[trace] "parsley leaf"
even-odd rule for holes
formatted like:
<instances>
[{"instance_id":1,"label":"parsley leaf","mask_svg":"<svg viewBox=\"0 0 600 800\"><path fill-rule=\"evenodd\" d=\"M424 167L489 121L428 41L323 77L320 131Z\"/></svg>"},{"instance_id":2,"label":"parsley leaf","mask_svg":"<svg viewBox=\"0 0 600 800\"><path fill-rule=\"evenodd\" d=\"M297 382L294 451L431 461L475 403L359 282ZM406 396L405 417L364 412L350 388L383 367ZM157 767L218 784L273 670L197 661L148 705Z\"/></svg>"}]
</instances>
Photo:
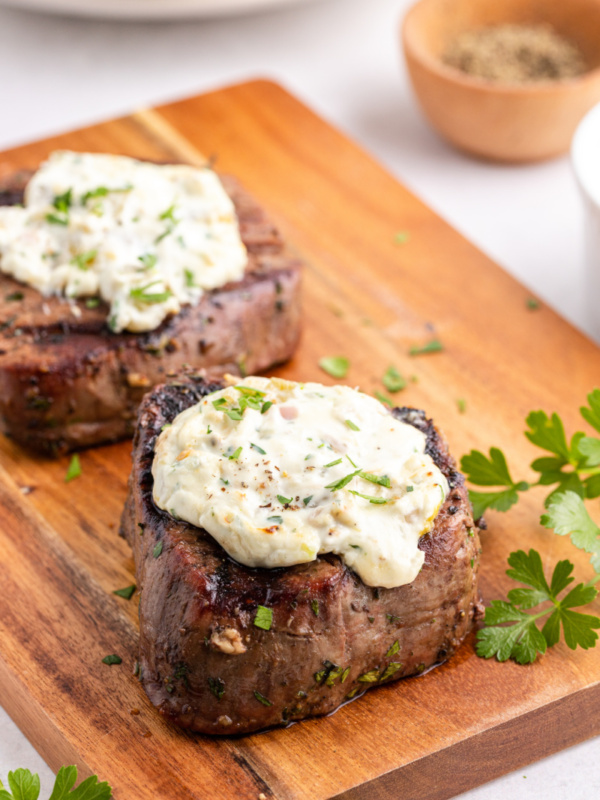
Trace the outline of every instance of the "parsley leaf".
<instances>
[{"instance_id":1,"label":"parsley leaf","mask_svg":"<svg viewBox=\"0 0 600 800\"><path fill-rule=\"evenodd\" d=\"M470 490L469 494L473 507L474 518L478 520L488 508L493 508L499 511L506 511L518 501L518 492L529 490L529 485L525 482L515 482L511 477L504 454L497 448L491 447L488 459L481 451L473 450L461 459L461 468L471 483L480 486L503 486L507 488L499 492L481 492Z\"/></svg>"},{"instance_id":2,"label":"parsley leaf","mask_svg":"<svg viewBox=\"0 0 600 800\"><path fill-rule=\"evenodd\" d=\"M415 356L443 351L444 349L443 345L438 339L434 339L422 346L412 346L409 351L409 355L414 357Z\"/></svg>"},{"instance_id":3,"label":"parsley leaf","mask_svg":"<svg viewBox=\"0 0 600 800\"><path fill-rule=\"evenodd\" d=\"M255 617L253 622L254 626L268 631L271 628L273 616L273 609L260 605L258 605Z\"/></svg>"},{"instance_id":4,"label":"parsley leaf","mask_svg":"<svg viewBox=\"0 0 600 800\"><path fill-rule=\"evenodd\" d=\"M162 282L157 280L138 288L130 289L130 295L133 299L145 304L153 304L165 302L167 300L172 296L172 292L167 289L161 292L147 292L151 287Z\"/></svg>"},{"instance_id":5,"label":"parsley leaf","mask_svg":"<svg viewBox=\"0 0 600 800\"><path fill-rule=\"evenodd\" d=\"M76 452L71 458L65 477L65 482L69 482L74 479L78 478L82 473L79 456Z\"/></svg>"},{"instance_id":6,"label":"parsley leaf","mask_svg":"<svg viewBox=\"0 0 600 800\"><path fill-rule=\"evenodd\" d=\"M598 593L593 586L580 583L559 600L559 596L572 582L573 564L567 560L559 561L556 565L549 585L545 576L540 555L536 550L531 549L528 554L521 550L511 553L509 557L507 575L531 588L517 588L508 592L508 602L495 600L486 610L484 621L485 627L477 633L477 654L486 658L496 657L499 662L512 658L520 664L532 663L539 653L545 653L547 648L557 643L562 629L566 644L570 649L594 647L598 636L596 629L600 628L600 618L570 610L591 603ZM526 609L534 608L546 602L552 604L533 614L526 613ZM535 621L550 614L541 631Z\"/></svg>"},{"instance_id":7,"label":"parsley leaf","mask_svg":"<svg viewBox=\"0 0 600 800\"><path fill-rule=\"evenodd\" d=\"M318 363L318 364L321 369L333 378L340 379L345 378L348 372L350 364L349 360L342 356L322 357Z\"/></svg>"},{"instance_id":8,"label":"parsley leaf","mask_svg":"<svg viewBox=\"0 0 600 800\"><path fill-rule=\"evenodd\" d=\"M73 788L76 782L78 772L76 766L64 766L59 769L49 800L108 800L112 795L111 787L106 782L98 782L97 775L91 776L81 782L77 788ZM8 773L8 782L10 791L6 790L0 780L0 800L38 800L40 789L40 783L39 776L26 769L19 769Z\"/></svg>"},{"instance_id":9,"label":"parsley leaf","mask_svg":"<svg viewBox=\"0 0 600 800\"><path fill-rule=\"evenodd\" d=\"M558 535L569 535L574 546L592 555L591 562L596 573L600 573L600 528L591 518L581 497L572 491L567 491L554 497L548 506L547 513L541 517L541 524L548 528L552 528Z\"/></svg>"},{"instance_id":10,"label":"parsley leaf","mask_svg":"<svg viewBox=\"0 0 600 800\"><path fill-rule=\"evenodd\" d=\"M383 404L388 406L389 407L393 407L393 401L389 398L378 391L374 391L374 396Z\"/></svg>"},{"instance_id":11,"label":"parsley leaf","mask_svg":"<svg viewBox=\"0 0 600 800\"><path fill-rule=\"evenodd\" d=\"M408 383L394 366L389 366L382 378L382 383L389 392L394 393L398 392L405 388Z\"/></svg>"},{"instance_id":12,"label":"parsley leaf","mask_svg":"<svg viewBox=\"0 0 600 800\"><path fill-rule=\"evenodd\" d=\"M121 589L113 590L112 593L127 600L131 599L136 589L137 588L135 584L131 585Z\"/></svg>"}]
</instances>

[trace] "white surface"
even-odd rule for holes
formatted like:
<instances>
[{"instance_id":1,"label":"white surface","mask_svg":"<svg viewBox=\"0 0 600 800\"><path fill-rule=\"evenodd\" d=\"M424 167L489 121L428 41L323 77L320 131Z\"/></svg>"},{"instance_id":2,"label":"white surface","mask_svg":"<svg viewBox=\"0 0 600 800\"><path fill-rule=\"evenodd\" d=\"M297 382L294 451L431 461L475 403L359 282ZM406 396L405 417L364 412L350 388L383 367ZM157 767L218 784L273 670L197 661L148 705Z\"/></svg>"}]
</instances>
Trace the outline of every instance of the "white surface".
<instances>
[{"instance_id":1,"label":"white surface","mask_svg":"<svg viewBox=\"0 0 600 800\"><path fill-rule=\"evenodd\" d=\"M575 324L581 324L583 311L581 203L568 158L526 167L493 166L473 161L451 150L427 127L414 103L395 43L398 18L410 0L332 0L251 16L201 22L133 24L67 20L0 9L0 103L0 148L105 118L145 104L156 103L258 75L278 79L330 121L345 130L462 232ZM600 742L598 738L464 795L463 800L504 800L508 797L554 800L600 796ZM48 795L49 770L0 711L0 776L18 765L40 770Z\"/></svg>"},{"instance_id":2,"label":"white surface","mask_svg":"<svg viewBox=\"0 0 600 800\"><path fill-rule=\"evenodd\" d=\"M52 13L67 14L85 17L137 19L160 19L217 17L260 9L272 8L293 3L300 0L1 0L1 4L21 9L33 9Z\"/></svg>"},{"instance_id":3,"label":"white surface","mask_svg":"<svg viewBox=\"0 0 600 800\"><path fill-rule=\"evenodd\" d=\"M582 191L582 200L584 208L584 263L583 282L586 289L586 317L589 321L590 331L593 336L600 339L600 317L597 313L597 299L600 295L600 121L600 105L596 105L582 120L573 139L572 150L572 163L577 180Z\"/></svg>"}]
</instances>

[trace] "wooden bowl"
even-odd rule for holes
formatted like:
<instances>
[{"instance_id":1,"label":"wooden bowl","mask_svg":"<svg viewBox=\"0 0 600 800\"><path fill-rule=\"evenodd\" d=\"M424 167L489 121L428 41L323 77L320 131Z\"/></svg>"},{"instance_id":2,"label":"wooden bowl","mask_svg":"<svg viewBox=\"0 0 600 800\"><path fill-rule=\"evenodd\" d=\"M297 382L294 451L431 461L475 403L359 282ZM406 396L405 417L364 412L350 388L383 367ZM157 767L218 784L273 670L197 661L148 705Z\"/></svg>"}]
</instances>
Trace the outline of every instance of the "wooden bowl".
<instances>
[{"instance_id":1,"label":"wooden bowl","mask_svg":"<svg viewBox=\"0 0 600 800\"><path fill-rule=\"evenodd\" d=\"M521 162L541 160L557 156L567 151L577 124L588 110L600 100L600 0L420 0L406 14L402 27L402 40L409 72L417 98L426 116L439 133L457 147L479 157L498 161ZM519 84L496 83L468 75L443 63L442 54L450 42L463 31L505 23L527 24L548 22L555 30L580 47L589 70L577 78L559 82Z\"/></svg>"}]
</instances>

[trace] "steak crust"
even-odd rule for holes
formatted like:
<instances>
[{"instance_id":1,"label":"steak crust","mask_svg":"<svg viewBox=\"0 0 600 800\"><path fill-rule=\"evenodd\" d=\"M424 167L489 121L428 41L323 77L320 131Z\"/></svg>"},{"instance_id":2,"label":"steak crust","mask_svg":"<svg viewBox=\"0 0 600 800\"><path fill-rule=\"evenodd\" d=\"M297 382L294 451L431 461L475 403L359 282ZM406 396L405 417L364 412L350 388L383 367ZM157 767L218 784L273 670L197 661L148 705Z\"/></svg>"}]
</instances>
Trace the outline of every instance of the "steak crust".
<instances>
[{"instance_id":1,"label":"steak crust","mask_svg":"<svg viewBox=\"0 0 600 800\"><path fill-rule=\"evenodd\" d=\"M391 413L422 430L427 435L427 450L449 481L450 491L431 532L420 539L426 562L413 583L392 589L369 587L336 556L329 553L307 564L277 569L250 568L235 562L207 532L175 518L154 506L152 468L155 442L163 424L223 385L188 373L154 389L141 403L133 449L133 465L120 530L133 547L140 596L140 679L149 697L164 717L184 728L210 734L245 733L332 711L345 701L383 683L419 673L451 656L463 641L480 611L477 583L480 543L464 482L439 432L420 410L397 408ZM258 604L273 609L272 627L266 632L253 624Z\"/></svg>"},{"instance_id":2,"label":"steak crust","mask_svg":"<svg viewBox=\"0 0 600 800\"><path fill-rule=\"evenodd\" d=\"M89 309L84 300L70 302L58 297L44 298L39 292L0 273L0 426L10 437L33 449L54 455L96 444L115 441L132 435L137 408L144 393L173 371L190 364L196 369L257 373L291 358L300 336L300 261L287 250L278 231L254 199L232 178L222 177L223 184L234 204L239 221L241 237L248 251L249 261L243 280L205 293L198 306L185 306L180 313L165 320L158 329L142 334L113 334L106 325L108 306L104 303ZM21 172L0 186L0 205L22 202L24 188L31 173Z\"/></svg>"}]
</instances>

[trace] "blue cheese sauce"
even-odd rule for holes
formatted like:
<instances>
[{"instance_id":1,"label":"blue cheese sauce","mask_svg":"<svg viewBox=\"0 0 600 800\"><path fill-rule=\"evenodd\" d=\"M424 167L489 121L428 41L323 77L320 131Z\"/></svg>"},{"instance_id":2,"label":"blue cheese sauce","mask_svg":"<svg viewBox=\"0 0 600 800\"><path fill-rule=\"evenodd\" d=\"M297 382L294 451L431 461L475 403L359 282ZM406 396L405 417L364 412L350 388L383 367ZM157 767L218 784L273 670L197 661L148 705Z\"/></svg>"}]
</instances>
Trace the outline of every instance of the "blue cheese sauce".
<instances>
[{"instance_id":1,"label":"blue cheese sauce","mask_svg":"<svg viewBox=\"0 0 600 800\"><path fill-rule=\"evenodd\" d=\"M423 564L425 556L418 546L420 537L430 530L449 490L445 476L425 452L426 436L414 427L395 419L377 400L346 386L326 387L316 383L298 383L272 378L249 377L209 396L178 415L158 436L153 464L155 504L178 518L207 530L234 559L247 566L273 568L309 562L326 553L337 553L367 585L390 588L413 582Z\"/></svg>"},{"instance_id":2,"label":"blue cheese sauce","mask_svg":"<svg viewBox=\"0 0 600 800\"><path fill-rule=\"evenodd\" d=\"M233 204L213 170L182 165L156 165L120 156L61 151L53 153L34 175L26 188L24 207L0 207L0 270L46 295L57 294L72 298L98 295L110 305L108 325L115 332L153 330L169 315L178 313L185 304L197 304L204 292L242 278L247 262L247 252L241 240Z\"/></svg>"}]
</instances>

